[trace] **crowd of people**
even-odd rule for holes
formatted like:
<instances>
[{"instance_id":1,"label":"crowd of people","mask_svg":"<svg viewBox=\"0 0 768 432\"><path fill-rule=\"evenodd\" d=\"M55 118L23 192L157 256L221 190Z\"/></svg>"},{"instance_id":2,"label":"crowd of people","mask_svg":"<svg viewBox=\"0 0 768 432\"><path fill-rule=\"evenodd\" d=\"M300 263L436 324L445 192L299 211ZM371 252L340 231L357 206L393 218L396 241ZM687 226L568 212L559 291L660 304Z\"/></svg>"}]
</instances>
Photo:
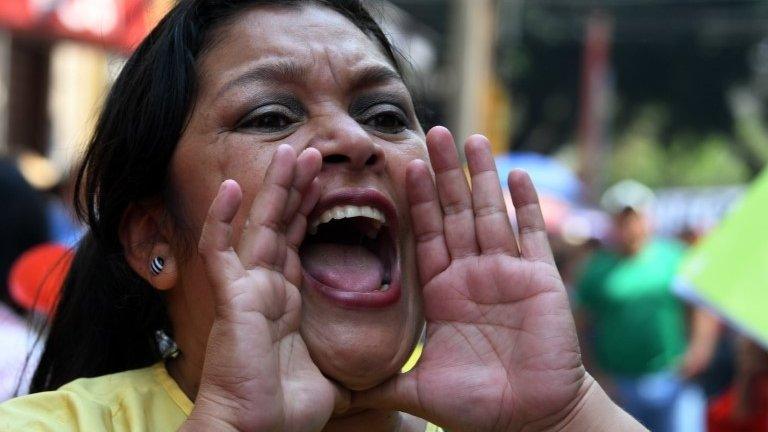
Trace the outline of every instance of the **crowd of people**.
<instances>
[{"instance_id":1,"label":"crowd of people","mask_svg":"<svg viewBox=\"0 0 768 432\"><path fill-rule=\"evenodd\" d=\"M600 203L603 210L612 215L612 234L606 243L596 248L579 267L572 280L572 293L580 324L581 341L585 341L587 364L625 409L653 431L732 431L765 430L768 426L764 421L766 412L760 368L744 367L745 361L760 365L761 351L756 344L728 329L726 321L708 309L685 302L675 294L673 287L683 259L693 240L689 230L681 232L679 238L659 238L653 234L654 193L639 182L628 180L614 185L605 192ZM734 346L746 343L750 348L735 351Z\"/></svg>"}]
</instances>

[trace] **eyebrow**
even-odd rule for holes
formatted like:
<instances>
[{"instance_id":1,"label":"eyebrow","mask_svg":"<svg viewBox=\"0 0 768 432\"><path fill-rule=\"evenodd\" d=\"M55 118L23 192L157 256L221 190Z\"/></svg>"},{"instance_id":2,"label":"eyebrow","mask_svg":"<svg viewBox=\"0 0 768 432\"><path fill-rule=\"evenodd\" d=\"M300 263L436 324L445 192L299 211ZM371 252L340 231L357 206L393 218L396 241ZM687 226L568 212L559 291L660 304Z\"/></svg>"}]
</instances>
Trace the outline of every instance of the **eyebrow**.
<instances>
[{"instance_id":1,"label":"eyebrow","mask_svg":"<svg viewBox=\"0 0 768 432\"><path fill-rule=\"evenodd\" d=\"M350 88L353 90L394 82L404 83L404 81L400 74L391 68L380 65L370 65L372 66L367 66L355 72Z\"/></svg>"},{"instance_id":2,"label":"eyebrow","mask_svg":"<svg viewBox=\"0 0 768 432\"><path fill-rule=\"evenodd\" d=\"M371 93L364 93L354 99L349 108L350 113L358 114L375 105L383 103L393 104L406 113L408 104L400 92L393 93L387 92L373 92Z\"/></svg>"},{"instance_id":3,"label":"eyebrow","mask_svg":"<svg viewBox=\"0 0 768 432\"><path fill-rule=\"evenodd\" d=\"M309 67L292 61L277 61L258 66L246 72L224 85L218 93L219 97L234 88L246 85L253 82L291 82L295 83L305 81L311 74ZM391 68L379 64L365 66L355 71L349 89L354 90L394 82L404 83L400 74Z\"/></svg>"}]
</instances>

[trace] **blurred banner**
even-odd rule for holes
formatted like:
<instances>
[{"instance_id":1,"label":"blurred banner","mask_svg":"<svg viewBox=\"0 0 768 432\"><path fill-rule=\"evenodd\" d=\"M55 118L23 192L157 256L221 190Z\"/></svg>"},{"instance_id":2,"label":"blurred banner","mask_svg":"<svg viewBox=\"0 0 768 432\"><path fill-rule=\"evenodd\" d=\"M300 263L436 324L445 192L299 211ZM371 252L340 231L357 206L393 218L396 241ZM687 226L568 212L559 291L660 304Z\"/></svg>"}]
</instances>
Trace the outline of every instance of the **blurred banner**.
<instances>
[{"instance_id":1,"label":"blurred banner","mask_svg":"<svg viewBox=\"0 0 768 432\"><path fill-rule=\"evenodd\" d=\"M523 169L529 174L537 190L547 230L550 234L562 234L564 224L579 210L576 205L582 188L582 184L574 172L564 164L553 157L531 152L511 152L495 156L495 163L499 174L502 190L510 218L513 223L516 221L515 212L507 182L507 174L514 169Z\"/></svg>"},{"instance_id":2,"label":"blurred banner","mask_svg":"<svg viewBox=\"0 0 768 432\"><path fill-rule=\"evenodd\" d=\"M689 253L684 262L676 284L676 290L683 298L708 307L768 348L768 272L768 230L765 225L768 208L768 170L765 170L752 185L743 200L719 226Z\"/></svg>"},{"instance_id":3,"label":"blurred banner","mask_svg":"<svg viewBox=\"0 0 768 432\"><path fill-rule=\"evenodd\" d=\"M1 0L0 5L0 27L4 27L16 32L53 39L66 38L94 43L101 46L122 51L131 51L152 28L162 15L171 6L172 0Z\"/></svg>"}]
</instances>

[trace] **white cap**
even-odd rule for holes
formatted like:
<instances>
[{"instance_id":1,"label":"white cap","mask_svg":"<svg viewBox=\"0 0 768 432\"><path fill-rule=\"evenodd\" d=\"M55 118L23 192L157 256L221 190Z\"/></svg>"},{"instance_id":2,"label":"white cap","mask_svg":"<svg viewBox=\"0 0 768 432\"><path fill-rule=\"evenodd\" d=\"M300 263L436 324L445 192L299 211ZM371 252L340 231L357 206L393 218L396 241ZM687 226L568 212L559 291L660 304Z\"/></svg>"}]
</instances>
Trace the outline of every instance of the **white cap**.
<instances>
[{"instance_id":1,"label":"white cap","mask_svg":"<svg viewBox=\"0 0 768 432\"><path fill-rule=\"evenodd\" d=\"M611 214L617 214L629 209L639 212L647 212L655 202L655 196L652 190L646 186L634 180L623 180L609 188L602 196L600 202L601 207L607 212Z\"/></svg>"}]
</instances>

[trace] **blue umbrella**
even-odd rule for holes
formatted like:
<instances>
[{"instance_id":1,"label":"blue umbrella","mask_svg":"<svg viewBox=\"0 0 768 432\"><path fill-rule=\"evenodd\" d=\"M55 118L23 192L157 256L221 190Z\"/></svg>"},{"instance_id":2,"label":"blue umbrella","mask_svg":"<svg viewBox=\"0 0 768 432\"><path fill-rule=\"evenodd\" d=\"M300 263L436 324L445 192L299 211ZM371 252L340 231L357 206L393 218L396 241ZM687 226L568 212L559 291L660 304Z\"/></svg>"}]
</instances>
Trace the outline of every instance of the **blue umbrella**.
<instances>
[{"instance_id":1,"label":"blue umbrella","mask_svg":"<svg viewBox=\"0 0 768 432\"><path fill-rule=\"evenodd\" d=\"M496 156L495 159L501 182L503 188L507 188L506 175L513 169L522 169L527 171L539 193L544 193L561 199L570 203L578 202L581 192L581 183L573 171L563 163L549 156L531 152L514 152Z\"/></svg>"}]
</instances>

